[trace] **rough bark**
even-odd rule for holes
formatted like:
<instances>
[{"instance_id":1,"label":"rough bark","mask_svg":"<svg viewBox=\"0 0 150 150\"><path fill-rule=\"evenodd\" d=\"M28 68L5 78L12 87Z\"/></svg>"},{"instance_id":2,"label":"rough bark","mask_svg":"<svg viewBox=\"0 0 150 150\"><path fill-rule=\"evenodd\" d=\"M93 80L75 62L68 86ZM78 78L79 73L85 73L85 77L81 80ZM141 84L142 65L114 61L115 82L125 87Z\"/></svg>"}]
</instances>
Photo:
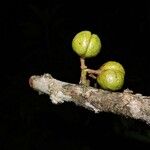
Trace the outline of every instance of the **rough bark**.
<instances>
[{"instance_id":1,"label":"rough bark","mask_svg":"<svg viewBox=\"0 0 150 150\"><path fill-rule=\"evenodd\" d=\"M135 119L139 119L144 121L148 124L150 124L150 96L142 96L144 95L138 93L134 94L132 90L126 89L122 92L113 92L100 89L98 89L91 87L86 87L81 85L68 83L60 81L54 78L49 74L45 74L40 76L36 75L31 77L30 76L29 83L32 88L40 93L48 94L52 102L52 103L57 104L65 102L73 102L77 105L83 106L83 107L93 111L96 113L103 112L111 112L115 114L123 115L127 117L130 117Z\"/></svg>"}]
</instances>

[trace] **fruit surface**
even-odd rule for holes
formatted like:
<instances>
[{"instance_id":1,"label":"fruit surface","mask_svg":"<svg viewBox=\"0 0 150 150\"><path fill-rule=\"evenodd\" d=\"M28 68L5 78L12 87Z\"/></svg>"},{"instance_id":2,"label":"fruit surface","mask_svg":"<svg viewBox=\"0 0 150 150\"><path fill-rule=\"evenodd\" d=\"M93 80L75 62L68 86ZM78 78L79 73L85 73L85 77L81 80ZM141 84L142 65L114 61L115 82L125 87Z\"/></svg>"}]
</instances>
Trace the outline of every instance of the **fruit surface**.
<instances>
[{"instance_id":1,"label":"fruit surface","mask_svg":"<svg viewBox=\"0 0 150 150\"><path fill-rule=\"evenodd\" d=\"M104 89L113 91L120 90L122 88L124 83L125 71L123 67L120 63L113 61L109 61L105 63L100 67L99 71L99 75L97 77L97 81L100 86Z\"/></svg>"},{"instance_id":2,"label":"fruit surface","mask_svg":"<svg viewBox=\"0 0 150 150\"><path fill-rule=\"evenodd\" d=\"M99 37L97 36L99 35L93 34L92 35L90 31L82 31L77 34L75 36L72 41L72 47L75 52L81 57L86 58L94 57L100 52L101 48L101 42Z\"/></svg>"}]
</instances>

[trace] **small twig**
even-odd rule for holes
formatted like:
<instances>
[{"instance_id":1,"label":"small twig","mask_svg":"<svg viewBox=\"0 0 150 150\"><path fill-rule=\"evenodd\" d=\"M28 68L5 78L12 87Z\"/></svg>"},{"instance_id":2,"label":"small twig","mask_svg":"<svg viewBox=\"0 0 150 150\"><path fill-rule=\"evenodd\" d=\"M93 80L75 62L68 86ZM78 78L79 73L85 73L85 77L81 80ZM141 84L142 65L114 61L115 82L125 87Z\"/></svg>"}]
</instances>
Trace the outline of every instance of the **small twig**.
<instances>
[{"instance_id":1,"label":"small twig","mask_svg":"<svg viewBox=\"0 0 150 150\"><path fill-rule=\"evenodd\" d=\"M87 75L87 70L86 72L87 66L85 64L85 59L81 57L80 60L81 67L80 65L81 71L80 82L78 82L82 85L83 85L87 86L88 84L87 77L86 79Z\"/></svg>"},{"instance_id":2,"label":"small twig","mask_svg":"<svg viewBox=\"0 0 150 150\"><path fill-rule=\"evenodd\" d=\"M80 82L78 82L82 85L88 86L88 82L86 76L87 76L87 72L86 69L82 69L81 72Z\"/></svg>"},{"instance_id":3,"label":"small twig","mask_svg":"<svg viewBox=\"0 0 150 150\"><path fill-rule=\"evenodd\" d=\"M80 60L81 67L80 65L81 71L80 82L78 82L82 85L87 85L85 86L89 85L89 81L87 79L87 73L88 75L88 76L92 77L94 79L98 78L96 76L100 74L100 70L96 70L87 68L86 64L85 63L85 59L81 57Z\"/></svg>"},{"instance_id":4,"label":"small twig","mask_svg":"<svg viewBox=\"0 0 150 150\"><path fill-rule=\"evenodd\" d=\"M89 68L85 70L90 74L92 74L99 75L100 73L100 71L99 70L95 70L91 69L90 70Z\"/></svg>"},{"instance_id":5,"label":"small twig","mask_svg":"<svg viewBox=\"0 0 150 150\"><path fill-rule=\"evenodd\" d=\"M54 104L62 103L66 101L73 102L76 104L93 111L96 113L101 112L111 112L115 114L118 114L122 115L136 119L139 119L144 121L148 124L150 124L150 96L141 96L143 95L138 93L133 95L133 91L127 89L122 92L113 92L100 89L98 89L88 86L90 87L85 88L82 86L77 84L73 84L60 81L55 79L49 74L45 74L41 76L33 76L29 79L29 83L32 88L37 91L41 93L41 92L49 95L51 100Z\"/></svg>"},{"instance_id":6,"label":"small twig","mask_svg":"<svg viewBox=\"0 0 150 150\"><path fill-rule=\"evenodd\" d=\"M99 74L100 74L100 70L96 70L90 69L89 68L85 70L87 71L89 77L94 78L92 79L96 79Z\"/></svg>"},{"instance_id":7,"label":"small twig","mask_svg":"<svg viewBox=\"0 0 150 150\"><path fill-rule=\"evenodd\" d=\"M87 66L85 64L85 59L81 57L80 60L81 67L80 65L81 69L87 69Z\"/></svg>"}]
</instances>

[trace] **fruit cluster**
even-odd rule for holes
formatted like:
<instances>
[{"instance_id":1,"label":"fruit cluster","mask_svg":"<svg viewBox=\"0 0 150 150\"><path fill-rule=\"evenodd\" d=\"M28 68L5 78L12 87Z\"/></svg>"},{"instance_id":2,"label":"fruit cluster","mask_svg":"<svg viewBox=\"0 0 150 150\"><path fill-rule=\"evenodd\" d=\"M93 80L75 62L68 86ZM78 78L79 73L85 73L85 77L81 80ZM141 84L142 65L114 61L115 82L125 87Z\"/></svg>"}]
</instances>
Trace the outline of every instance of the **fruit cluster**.
<instances>
[{"instance_id":1,"label":"fruit cluster","mask_svg":"<svg viewBox=\"0 0 150 150\"><path fill-rule=\"evenodd\" d=\"M86 69L88 74L88 70L90 70L90 74L92 73L97 75L96 79L98 84L104 89L114 91L118 90L122 88L124 83L125 71L123 67L119 62L113 61L109 61L105 63L97 70L95 70L91 71L93 69ZM75 52L79 55L82 60L86 59L84 58L89 58L97 56L101 50L101 46L102 47L100 38L95 34L91 34L91 32L89 31L82 31L75 35L75 36L72 41L72 47Z\"/></svg>"}]
</instances>

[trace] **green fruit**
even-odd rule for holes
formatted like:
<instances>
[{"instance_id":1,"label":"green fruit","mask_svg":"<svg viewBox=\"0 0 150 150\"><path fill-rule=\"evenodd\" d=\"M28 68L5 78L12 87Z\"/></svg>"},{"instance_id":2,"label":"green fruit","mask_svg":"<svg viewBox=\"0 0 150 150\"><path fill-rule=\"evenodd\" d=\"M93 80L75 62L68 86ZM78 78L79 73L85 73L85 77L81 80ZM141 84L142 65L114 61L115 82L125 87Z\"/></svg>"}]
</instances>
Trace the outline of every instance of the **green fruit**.
<instances>
[{"instance_id":1,"label":"green fruit","mask_svg":"<svg viewBox=\"0 0 150 150\"><path fill-rule=\"evenodd\" d=\"M125 71L123 67L119 62L113 61L109 61L105 63L101 66L99 70L101 71L104 70L110 70L108 69L113 70L117 71L115 70L117 70L123 73L124 75L125 73Z\"/></svg>"},{"instance_id":2,"label":"green fruit","mask_svg":"<svg viewBox=\"0 0 150 150\"><path fill-rule=\"evenodd\" d=\"M100 73L97 78L97 81L100 86L104 89L114 91L119 90L123 87L125 74L125 71L123 67L120 63L114 61L110 61L104 64L100 67Z\"/></svg>"},{"instance_id":3,"label":"green fruit","mask_svg":"<svg viewBox=\"0 0 150 150\"><path fill-rule=\"evenodd\" d=\"M72 47L73 49L80 57L85 58L95 57L100 51L101 49L101 42L99 37L95 34L91 34L91 32L89 31L82 31L77 34L75 36L72 41Z\"/></svg>"}]
</instances>

